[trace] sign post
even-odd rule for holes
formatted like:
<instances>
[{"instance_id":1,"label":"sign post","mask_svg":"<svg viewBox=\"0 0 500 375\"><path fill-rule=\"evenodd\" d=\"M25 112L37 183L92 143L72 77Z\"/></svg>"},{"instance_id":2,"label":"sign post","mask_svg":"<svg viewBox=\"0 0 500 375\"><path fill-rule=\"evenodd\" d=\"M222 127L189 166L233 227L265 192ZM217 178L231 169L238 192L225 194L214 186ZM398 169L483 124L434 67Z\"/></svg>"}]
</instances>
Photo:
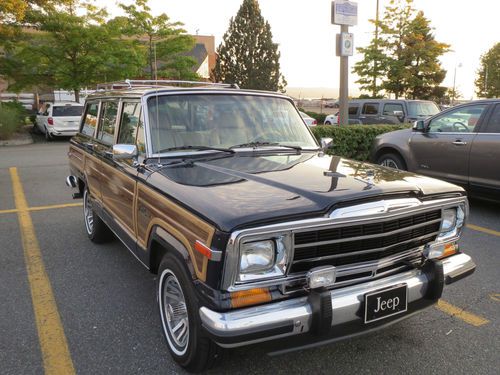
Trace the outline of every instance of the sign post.
<instances>
[{"instance_id":1,"label":"sign post","mask_svg":"<svg viewBox=\"0 0 500 375\"><path fill-rule=\"evenodd\" d=\"M341 26L341 33L336 36L337 45L336 52L340 59L339 104L340 104L339 113L339 124L346 125L349 123L348 118L348 78L349 74L348 67L348 56L353 56L353 34L349 33L349 26L353 26L357 24L357 3L346 0L336 0L332 2L332 10L331 14L332 20L332 24L336 24Z\"/></svg>"}]
</instances>

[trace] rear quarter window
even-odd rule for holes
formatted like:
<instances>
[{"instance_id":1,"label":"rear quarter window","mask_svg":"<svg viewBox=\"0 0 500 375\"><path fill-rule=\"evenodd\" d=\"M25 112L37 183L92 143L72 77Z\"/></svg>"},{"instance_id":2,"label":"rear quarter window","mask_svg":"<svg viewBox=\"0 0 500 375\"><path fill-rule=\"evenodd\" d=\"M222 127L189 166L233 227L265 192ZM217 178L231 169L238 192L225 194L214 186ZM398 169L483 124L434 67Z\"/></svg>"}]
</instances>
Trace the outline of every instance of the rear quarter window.
<instances>
[{"instance_id":1,"label":"rear quarter window","mask_svg":"<svg viewBox=\"0 0 500 375\"><path fill-rule=\"evenodd\" d=\"M87 104L84 116L84 119L82 128L81 133L90 136L94 136L97 123L98 113L98 109L99 105L96 101L96 103L91 103Z\"/></svg>"}]
</instances>

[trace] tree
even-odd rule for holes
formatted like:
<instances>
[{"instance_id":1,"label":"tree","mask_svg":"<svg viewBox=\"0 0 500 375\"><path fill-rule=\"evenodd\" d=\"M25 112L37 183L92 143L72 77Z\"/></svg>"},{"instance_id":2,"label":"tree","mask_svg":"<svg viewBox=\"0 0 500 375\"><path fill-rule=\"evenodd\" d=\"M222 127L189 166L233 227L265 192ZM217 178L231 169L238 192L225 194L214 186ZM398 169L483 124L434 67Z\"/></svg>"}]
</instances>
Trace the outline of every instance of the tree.
<instances>
[{"instance_id":1,"label":"tree","mask_svg":"<svg viewBox=\"0 0 500 375\"><path fill-rule=\"evenodd\" d=\"M177 22L171 22L168 16L164 12L158 16L152 16L146 0L138 0L133 4L128 6L123 4L118 4L126 13L128 17L118 17L110 21L110 24L115 25L125 34L137 38L138 42L146 46L146 53L149 66L149 73L150 79L154 79L158 75L170 78L181 79L198 79L198 75L191 70L196 63L195 59L184 54L191 50L195 44L194 38L186 34L185 30L180 27L184 24ZM154 60L159 61L159 70L157 71L157 65Z\"/></svg>"},{"instance_id":2,"label":"tree","mask_svg":"<svg viewBox=\"0 0 500 375\"><path fill-rule=\"evenodd\" d=\"M407 74L404 75L403 80L407 95L413 99L419 98L423 99L436 95L436 89L446 76L446 72L440 65L438 58L450 49L448 44L437 42L431 32L430 21L424 15L421 10L408 25L406 32L402 40L404 47L401 56L405 64Z\"/></svg>"},{"instance_id":3,"label":"tree","mask_svg":"<svg viewBox=\"0 0 500 375\"><path fill-rule=\"evenodd\" d=\"M49 7L42 10L33 10L26 13L26 20L38 28L37 32L24 32L15 43L7 46L6 56L0 60L0 73L11 79L10 89L17 90L39 84L47 84L54 87L75 91L75 100L79 99L80 88L101 82L126 78L137 74L144 63L141 56L132 45L132 41L121 39L113 28L107 26L105 22L106 11L74 1L58 7ZM84 15L76 16L76 9Z\"/></svg>"},{"instance_id":4,"label":"tree","mask_svg":"<svg viewBox=\"0 0 500 375\"><path fill-rule=\"evenodd\" d=\"M367 47L363 47L357 48L357 51L363 55L363 59L355 64L353 70L360 78L355 82L361 85L360 86L361 90L367 91L371 91L371 95L369 97L374 98L381 97L380 92L382 89L382 84L379 85L377 81L381 82L380 78L385 76L388 62L388 58L380 47L380 38L375 37Z\"/></svg>"},{"instance_id":5,"label":"tree","mask_svg":"<svg viewBox=\"0 0 500 375\"><path fill-rule=\"evenodd\" d=\"M280 71L278 44L273 42L270 24L262 17L257 0L244 0L236 16L231 18L229 27L223 37L223 41L219 46L217 50L218 57L216 65L212 73L215 81L233 83L238 84L241 88L277 91L283 91L286 85L286 81Z\"/></svg>"},{"instance_id":6,"label":"tree","mask_svg":"<svg viewBox=\"0 0 500 375\"><path fill-rule=\"evenodd\" d=\"M481 57L481 64L475 82L477 97L496 98L500 97L500 43L496 43L492 48Z\"/></svg>"}]
</instances>

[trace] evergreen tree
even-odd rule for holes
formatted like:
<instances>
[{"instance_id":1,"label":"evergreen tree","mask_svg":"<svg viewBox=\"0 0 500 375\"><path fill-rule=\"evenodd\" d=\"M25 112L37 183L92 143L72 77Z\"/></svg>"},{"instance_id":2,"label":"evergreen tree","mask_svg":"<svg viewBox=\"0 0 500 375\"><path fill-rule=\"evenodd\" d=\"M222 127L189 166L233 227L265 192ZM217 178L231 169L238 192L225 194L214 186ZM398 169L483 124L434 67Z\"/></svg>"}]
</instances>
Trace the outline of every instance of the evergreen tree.
<instances>
[{"instance_id":1,"label":"evergreen tree","mask_svg":"<svg viewBox=\"0 0 500 375\"><path fill-rule=\"evenodd\" d=\"M257 0L244 0L236 16L231 18L229 27L223 38L223 41L217 49L218 59L212 74L215 81L220 82L235 83L243 88L276 91L283 91L286 85L286 81L280 72L279 53L277 44L273 42L271 28L268 22L262 17Z\"/></svg>"},{"instance_id":2,"label":"evergreen tree","mask_svg":"<svg viewBox=\"0 0 500 375\"><path fill-rule=\"evenodd\" d=\"M496 43L488 52L481 57L481 65L479 70L477 73L477 77L475 81L476 89L476 93L478 97L493 98L500 98L500 43Z\"/></svg>"},{"instance_id":3,"label":"evergreen tree","mask_svg":"<svg viewBox=\"0 0 500 375\"><path fill-rule=\"evenodd\" d=\"M442 43L436 41L431 31L430 22L420 10L410 23L403 38L404 49L401 58L405 61L406 73L403 80L406 90L407 96L413 99L428 99L436 95L436 89L444 79L446 75L446 71L442 68L438 59L441 55L449 50L449 45Z\"/></svg>"}]
</instances>

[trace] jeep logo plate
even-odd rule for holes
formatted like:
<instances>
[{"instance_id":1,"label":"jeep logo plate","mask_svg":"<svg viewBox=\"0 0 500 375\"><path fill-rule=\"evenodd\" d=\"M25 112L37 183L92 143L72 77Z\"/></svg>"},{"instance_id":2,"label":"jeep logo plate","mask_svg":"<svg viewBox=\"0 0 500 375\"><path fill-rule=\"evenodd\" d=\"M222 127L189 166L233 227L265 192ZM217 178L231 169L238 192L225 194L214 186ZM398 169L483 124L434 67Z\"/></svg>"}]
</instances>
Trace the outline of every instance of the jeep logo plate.
<instances>
[{"instance_id":1,"label":"jeep logo plate","mask_svg":"<svg viewBox=\"0 0 500 375\"><path fill-rule=\"evenodd\" d=\"M407 311L407 284L393 286L388 289L379 290L365 295L365 323L370 323L396 315Z\"/></svg>"}]
</instances>

